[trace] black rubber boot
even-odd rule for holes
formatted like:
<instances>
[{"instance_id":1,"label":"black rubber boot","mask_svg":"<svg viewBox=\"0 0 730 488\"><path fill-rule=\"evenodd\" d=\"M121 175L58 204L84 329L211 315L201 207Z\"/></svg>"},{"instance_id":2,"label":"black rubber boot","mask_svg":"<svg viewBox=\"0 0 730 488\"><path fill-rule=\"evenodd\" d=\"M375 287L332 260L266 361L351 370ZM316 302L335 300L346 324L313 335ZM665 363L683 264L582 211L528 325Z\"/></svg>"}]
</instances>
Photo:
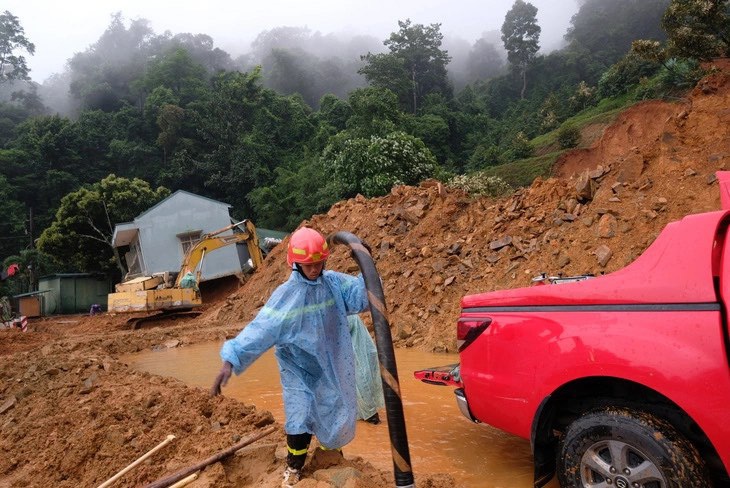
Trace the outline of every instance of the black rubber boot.
<instances>
[{"instance_id":1,"label":"black rubber boot","mask_svg":"<svg viewBox=\"0 0 730 488\"><path fill-rule=\"evenodd\" d=\"M381 421L378 413L376 412L374 415L364 420L367 422L376 425L380 423L381 423Z\"/></svg>"}]
</instances>

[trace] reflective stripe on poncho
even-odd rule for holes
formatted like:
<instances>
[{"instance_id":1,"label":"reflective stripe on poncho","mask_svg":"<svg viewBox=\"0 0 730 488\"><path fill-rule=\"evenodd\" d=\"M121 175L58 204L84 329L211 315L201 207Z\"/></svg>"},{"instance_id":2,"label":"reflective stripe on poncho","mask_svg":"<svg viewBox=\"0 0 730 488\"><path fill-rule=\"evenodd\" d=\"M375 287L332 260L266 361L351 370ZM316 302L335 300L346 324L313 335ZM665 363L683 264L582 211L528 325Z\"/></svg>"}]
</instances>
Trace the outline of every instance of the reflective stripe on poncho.
<instances>
[{"instance_id":1,"label":"reflective stripe on poncho","mask_svg":"<svg viewBox=\"0 0 730 488\"><path fill-rule=\"evenodd\" d=\"M315 281L308 280L294 271L287 281L276 289L254 319L233 339L225 342L220 353L222 359L231 363L236 374L240 374L268 349L275 345L275 355L279 365L286 419L285 429L288 434L312 433L328 448L340 448L354 439L357 408L355 384L354 357L347 316L367 308L367 295L363 279L332 271L326 271Z\"/></svg>"}]
</instances>

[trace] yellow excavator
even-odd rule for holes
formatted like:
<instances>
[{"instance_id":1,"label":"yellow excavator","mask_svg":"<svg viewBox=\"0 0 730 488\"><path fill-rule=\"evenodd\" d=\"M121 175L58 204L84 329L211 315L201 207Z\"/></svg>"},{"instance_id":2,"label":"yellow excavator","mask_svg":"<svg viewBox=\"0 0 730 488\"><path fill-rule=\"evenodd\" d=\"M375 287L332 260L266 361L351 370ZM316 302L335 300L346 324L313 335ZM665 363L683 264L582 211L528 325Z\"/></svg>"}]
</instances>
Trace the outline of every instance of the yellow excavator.
<instances>
[{"instance_id":1,"label":"yellow excavator","mask_svg":"<svg viewBox=\"0 0 730 488\"><path fill-rule=\"evenodd\" d=\"M135 329L142 321L153 320L161 316L182 315L198 315L202 312L189 312L193 309L202 305L202 298L198 287L206 255L222 247L244 242L249 250L251 273L263 263L263 255L260 248L254 224L247 219L202 236L200 240L187 251L179 271L174 279L166 274L139 277L116 285L115 292L108 295L108 312L113 313L138 312L160 312L154 316L132 319ZM224 232L233 229L241 230L243 226L244 231L226 235L219 235Z\"/></svg>"}]
</instances>

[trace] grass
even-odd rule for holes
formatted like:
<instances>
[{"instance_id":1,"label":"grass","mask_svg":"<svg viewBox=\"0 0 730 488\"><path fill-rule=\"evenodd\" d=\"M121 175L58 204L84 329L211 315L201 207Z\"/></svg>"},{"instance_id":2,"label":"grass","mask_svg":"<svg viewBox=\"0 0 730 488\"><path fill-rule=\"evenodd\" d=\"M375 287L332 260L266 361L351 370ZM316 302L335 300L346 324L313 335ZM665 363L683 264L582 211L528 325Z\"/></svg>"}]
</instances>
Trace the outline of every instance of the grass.
<instances>
[{"instance_id":1,"label":"grass","mask_svg":"<svg viewBox=\"0 0 730 488\"><path fill-rule=\"evenodd\" d=\"M496 176L502 179L514 188L530 186L536 177L546 177L550 176L553 165L558 157L564 151L559 151L536 157L516 161L496 166L489 167L482 170L487 176Z\"/></svg>"},{"instance_id":2,"label":"grass","mask_svg":"<svg viewBox=\"0 0 730 488\"><path fill-rule=\"evenodd\" d=\"M651 89L653 85L663 86L667 84L660 73L650 80L649 84L637 85L627 93L617 97L607 98L602 99L596 106L590 107L563 122L561 126L547 133L539 135L530 141L537 156L531 158L514 161L497 166L489 167L479 170L487 176L498 176L514 188L530 186L536 177L551 177L553 165L559 157L570 149L561 149L558 140L558 135L562 127L569 126L574 126L582 131L587 127L593 125L610 125L622 111L648 98L647 94L660 92L658 88ZM593 143L594 139L583 137L584 142L577 147L587 147ZM675 84L671 86L684 92L686 87ZM688 86L693 86L696 80L692 79ZM673 98L663 94L664 99Z\"/></svg>"},{"instance_id":3,"label":"grass","mask_svg":"<svg viewBox=\"0 0 730 488\"><path fill-rule=\"evenodd\" d=\"M536 152L539 156L515 161L496 166L486 168L482 170L487 176L498 176L515 188L529 186L538 177L551 177L552 168L558 157L570 149L559 149L558 136L559 128L537 137L530 141ZM598 105L589 108L564 121L561 127L565 125L574 125L580 129L589 125L600 124L610 125L620 113L637 102L633 93L618 97L601 100Z\"/></svg>"},{"instance_id":4,"label":"grass","mask_svg":"<svg viewBox=\"0 0 730 488\"><path fill-rule=\"evenodd\" d=\"M620 113L629 107L637 103L632 94L627 94L621 97L601 100L597 106L590 107L563 122L561 126L548 133L538 136L530 142L538 152L540 148L558 145L557 139L560 129L564 126L572 125L581 128L589 125L598 124L609 124L613 122Z\"/></svg>"}]
</instances>

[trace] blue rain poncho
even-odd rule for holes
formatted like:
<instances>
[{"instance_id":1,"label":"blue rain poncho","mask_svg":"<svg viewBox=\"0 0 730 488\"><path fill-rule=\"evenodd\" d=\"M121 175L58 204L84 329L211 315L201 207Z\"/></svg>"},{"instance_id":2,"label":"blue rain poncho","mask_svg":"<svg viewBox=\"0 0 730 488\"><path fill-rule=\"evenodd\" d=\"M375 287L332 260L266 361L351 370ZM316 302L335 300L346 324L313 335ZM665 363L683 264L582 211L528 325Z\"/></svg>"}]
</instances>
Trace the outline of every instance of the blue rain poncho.
<instances>
[{"instance_id":1,"label":"blue rain poncho","mask_svg":"<svg viewBox=\"0 0 730 488\"><path fill-rule=\"evenodd\" d=\"M255 318L233 339L225 342L220 353L222 359L231 363L236 374L240 374L268 349L274 346L280 372L286 421L284 430L289 434L313 433L326 448L340 448L354 439L357 408L355 378L354 357L347 316L365 310L368 304L366 291L362 277L356 278L346 274L325 270L317 280L311 281L294 271L286 282L277 288Z\"/></svg>"},{"instance_id":2,"label":"blue rain poncho","mask_svg":"<svg viewBox=\"0 0 730 488\"><path fill-rule=\"evenodd\" d=\"M359 419L367 419L376 414L377 410L384 407L384 400L381 377L379 371L379 365L376 347L362 320L356 315L350 315L348 319L355 357L356 379L357 414Z\"/></svg>"}]
</instances>

